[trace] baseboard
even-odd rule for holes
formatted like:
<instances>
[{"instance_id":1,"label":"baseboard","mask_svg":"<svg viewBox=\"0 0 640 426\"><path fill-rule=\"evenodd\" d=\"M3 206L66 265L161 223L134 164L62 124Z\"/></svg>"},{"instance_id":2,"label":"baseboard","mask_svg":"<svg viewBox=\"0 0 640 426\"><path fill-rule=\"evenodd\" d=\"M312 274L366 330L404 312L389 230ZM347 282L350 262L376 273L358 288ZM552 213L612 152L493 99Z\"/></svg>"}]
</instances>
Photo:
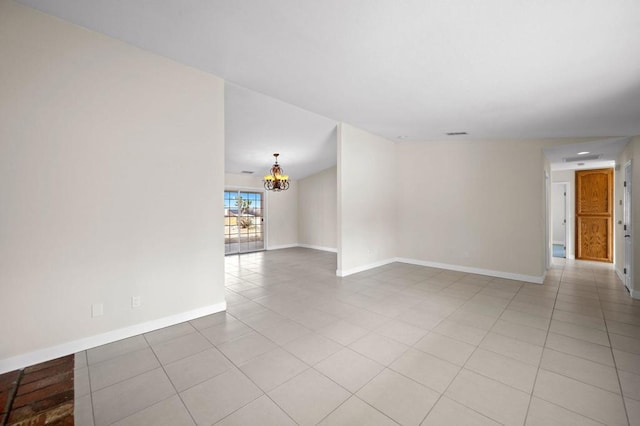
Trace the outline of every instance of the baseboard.
<instances>
[{"instance_id":1,"label":"baseboard","mask_svg":"<svg viewBox=\"0 0 640 426\"><path fill-rule=\"evenodd\" d=\"M99 346L180 323L226 310L226 301L216 304L154 320L126 327L100 334L80 339L43 349L0 360L0 374L25 367Z\"/></svg>"},{"instance_id":2,"label":"baseboard","mask_svg":"<svg viewBox=\"0 0 640 426\"><path fill-rule=\"evenodd\" d=\"M284 244L286 245L282 245L270 246L272 245L267 246L267 250L276 250L290 248L294 248L300 246L297 244Z\"/></svg>"},{"instance_id":3,"label":"baseboard","mask_svg":"<svg viewBox=\"0 0 640 426\"><path fill-rule=\"evenodd\" d=\"M357 273L361 272L392 263L397 260L393 258L389 258L391 259L387 259L368 264L346 270L339 270L341 269L336 270L336 275L339 277L345 277Z\"/></svg>"},{"instance_id":4,"label":"baseboard","mask_svg":"<svg viewBox=\"0 0 640 426\"><path fill-rule=\"evenodd\" d=\"M297 246L299 247L313 249L317 250L330 252L337 253L337 249L335 248L320 246L308 244L298 244Z\"/></svg>"},{"instance_id":5,"label":"baseboard","mask_svg":"<svg viewBox=\"0 0 640 426\"><path fill-rule=\"evenodd\" d=\"M625 281L624 272L617 268L615 268L615 271L618 277L622 282L623 284Z\"/></svg>"},{"instance_id":6,"label":"baseboard","mask_svg":"<svg viewBox=\"0 0 640 426\"><path fill-rule=\"evenodd\" d=\"M543 284L547 272L540 276L536 276L491 270L478 268L427 261L405 258L397 258L396 261L411 264L449 270L495 277L521 281L539 284Z\"/></svg>"}]
</instances>

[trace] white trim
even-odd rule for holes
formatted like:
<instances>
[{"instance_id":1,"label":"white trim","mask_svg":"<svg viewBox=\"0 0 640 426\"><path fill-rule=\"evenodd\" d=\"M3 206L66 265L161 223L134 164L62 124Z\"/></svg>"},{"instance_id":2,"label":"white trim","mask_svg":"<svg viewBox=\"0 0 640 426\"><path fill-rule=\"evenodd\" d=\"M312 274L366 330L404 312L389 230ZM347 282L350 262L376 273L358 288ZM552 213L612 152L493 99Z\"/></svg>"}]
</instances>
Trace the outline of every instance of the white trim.
<instances>
[{"instance_id":1,"label":"white trim","mask_svg":"<svg viewBox=\"0 0 640 426\"><path fill-rule=\"evenodd\" d=\"M276 250L290 248L298 247L298 244L285 244L283 245L267 246L266 250Z\"/></svg>"},{"instance_id":2,"label":"white trim","mask_svg":"<svg viewBox=\"0 0 640 426\"><path fill-rule=\"evenodd\" d=\"M640 291L636 290L630 290L630 294L633 299L640 299Z\"/></svg>"},{"instance_id":3,"label":"white trim","mask_svg":"<svg viewBox=\"0 0 640 426\"><path fill-rule=\"evenodd\" d=\"M554 241L553 240L552 245L563 245L564 247L565 243L562 241Z\"/></svg>"},{"instance_id":4,"label":"white trim","mask_svg":"<svg viewBox=\"0 0 640 426\"><path fill-rule=\"evenodd\" d=\"M337 269L335 274L339 277L344 277L371 269L389 264L398 261L394 258L387 259L368 264L346 270Z\"/></svg>"},{"instance_id":5,"label":"white trim","mask_svg":"<svg viewBox=\"0 0 640 426\"><path fill-rule=\"evenodd\" d=\"M575 255L566 254L566 259L575 260Z\"/></svg>"},{"instance_id":6,"label":"white trim","mask_svg":"<svg viewBox=\"0 0 640 426\"><path fill-rule=\"evenodd\" d=\"M546 271L542 276L537 276L498 271L479 268L433 262L414 259L402 258L397 258L396 261L411 264L436 268L476 274L527 282L538 284L543 284L546 275Z\"/></svg>"},{"instance_id":7,"label":"white trim","mask_svg":"<svg viewBox=\"0 0 640 426\"><path fill-rule=\"evenodd\" d=\"M142 323L133 325L92 336L87 337L31 352L0 360L0 374L71 354L88 349L173 325L198 318L203 316L221 312L226 310L226 301L212 305Z\"/></svg>"},{"instance_id":8,"label":"white trim","mask_svg":"<svg viewBox=\"0 0 640 426\"><path fill-rule=\"evenodd\" d=\"M618 277L622 282L624 286L626 286L624 274L620 269L616 268L615 267L615 271Z\"/></svg>"},{"instance_id":9,"label":"white trim","mask_svg":"<svg viewBox=\"0 0 640 426\"><path fill-rule=\"evenodd\" d=\"M297 246L299 247L312 249L329 252L337 253L337 249L335 248L321 246L308 244L298 244Z\"/></svg>"}]
</instances>

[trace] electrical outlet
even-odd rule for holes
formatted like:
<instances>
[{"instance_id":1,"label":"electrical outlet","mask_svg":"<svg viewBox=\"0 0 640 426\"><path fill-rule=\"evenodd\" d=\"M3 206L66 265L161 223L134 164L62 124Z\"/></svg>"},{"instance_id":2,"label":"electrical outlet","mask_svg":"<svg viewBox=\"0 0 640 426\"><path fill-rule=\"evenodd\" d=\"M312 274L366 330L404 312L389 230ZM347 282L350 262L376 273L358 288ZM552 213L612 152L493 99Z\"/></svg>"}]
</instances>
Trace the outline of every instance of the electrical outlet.
<instances>
[{"instance_id":1,"label":"electrical outlet","mask_svg":"<svg viewBox=\"0 0 640 426\"><path fill-rule=\"evenodd\" d=\"M102 303L92 304L91 311L92 317L98 317L103 315L104 313L104 308Z\"/></svg>"},{"instance_id":2,"label":"electrical outlet","mask_svg":"<svg viewBox=\"0 0 640 426\"><path fill-rule=\"evenodd\" d=\"M133 308L137 308L141 306L141 300L140 296L132 296L131 301L131 307Z\"/></svg>"}]
</instances>

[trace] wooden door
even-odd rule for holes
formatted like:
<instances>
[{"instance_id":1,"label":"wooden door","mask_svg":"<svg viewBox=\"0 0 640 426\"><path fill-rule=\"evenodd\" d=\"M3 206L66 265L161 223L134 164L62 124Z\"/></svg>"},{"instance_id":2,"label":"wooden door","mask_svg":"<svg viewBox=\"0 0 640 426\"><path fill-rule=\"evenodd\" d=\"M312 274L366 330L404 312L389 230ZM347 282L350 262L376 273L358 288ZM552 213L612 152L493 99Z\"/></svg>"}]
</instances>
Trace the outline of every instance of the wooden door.
<instances>
[{"instance_id":1,"label":"wooden door","mask_svg":"<svg viewBox=\"0 0 640 426\"><path fill-rule=\"evenodd\" d=\"M613 229L613 169L598 169L592 170L576 171L576 259L612 262L613 258L613 243L612 239Z\"/></svg>"}]
</instances>

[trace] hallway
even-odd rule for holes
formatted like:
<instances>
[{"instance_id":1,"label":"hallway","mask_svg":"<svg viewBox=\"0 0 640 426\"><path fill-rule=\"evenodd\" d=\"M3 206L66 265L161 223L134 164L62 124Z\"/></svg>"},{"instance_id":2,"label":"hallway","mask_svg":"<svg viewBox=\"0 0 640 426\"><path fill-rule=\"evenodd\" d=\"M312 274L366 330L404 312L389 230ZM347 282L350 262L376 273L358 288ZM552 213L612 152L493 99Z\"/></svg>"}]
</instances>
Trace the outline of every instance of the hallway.
<instances>
[{"instance_id":1,"label":"hallway","mask_svg":"<svg viewBox=\"0 0 640 426\"><path fill-rule=\"evenodd\" d=\"M604 265L555 259L544 286L406 264L396 263L345 278L335 277L336 257L333 253L297 248L226 257L227 311L76 354L76 425L202 424L245 425L327 424L409 425L482 424L546 425L553 424L640 424L640 303L629 298L613 270Z\"/></svg>"}]
</instances>

